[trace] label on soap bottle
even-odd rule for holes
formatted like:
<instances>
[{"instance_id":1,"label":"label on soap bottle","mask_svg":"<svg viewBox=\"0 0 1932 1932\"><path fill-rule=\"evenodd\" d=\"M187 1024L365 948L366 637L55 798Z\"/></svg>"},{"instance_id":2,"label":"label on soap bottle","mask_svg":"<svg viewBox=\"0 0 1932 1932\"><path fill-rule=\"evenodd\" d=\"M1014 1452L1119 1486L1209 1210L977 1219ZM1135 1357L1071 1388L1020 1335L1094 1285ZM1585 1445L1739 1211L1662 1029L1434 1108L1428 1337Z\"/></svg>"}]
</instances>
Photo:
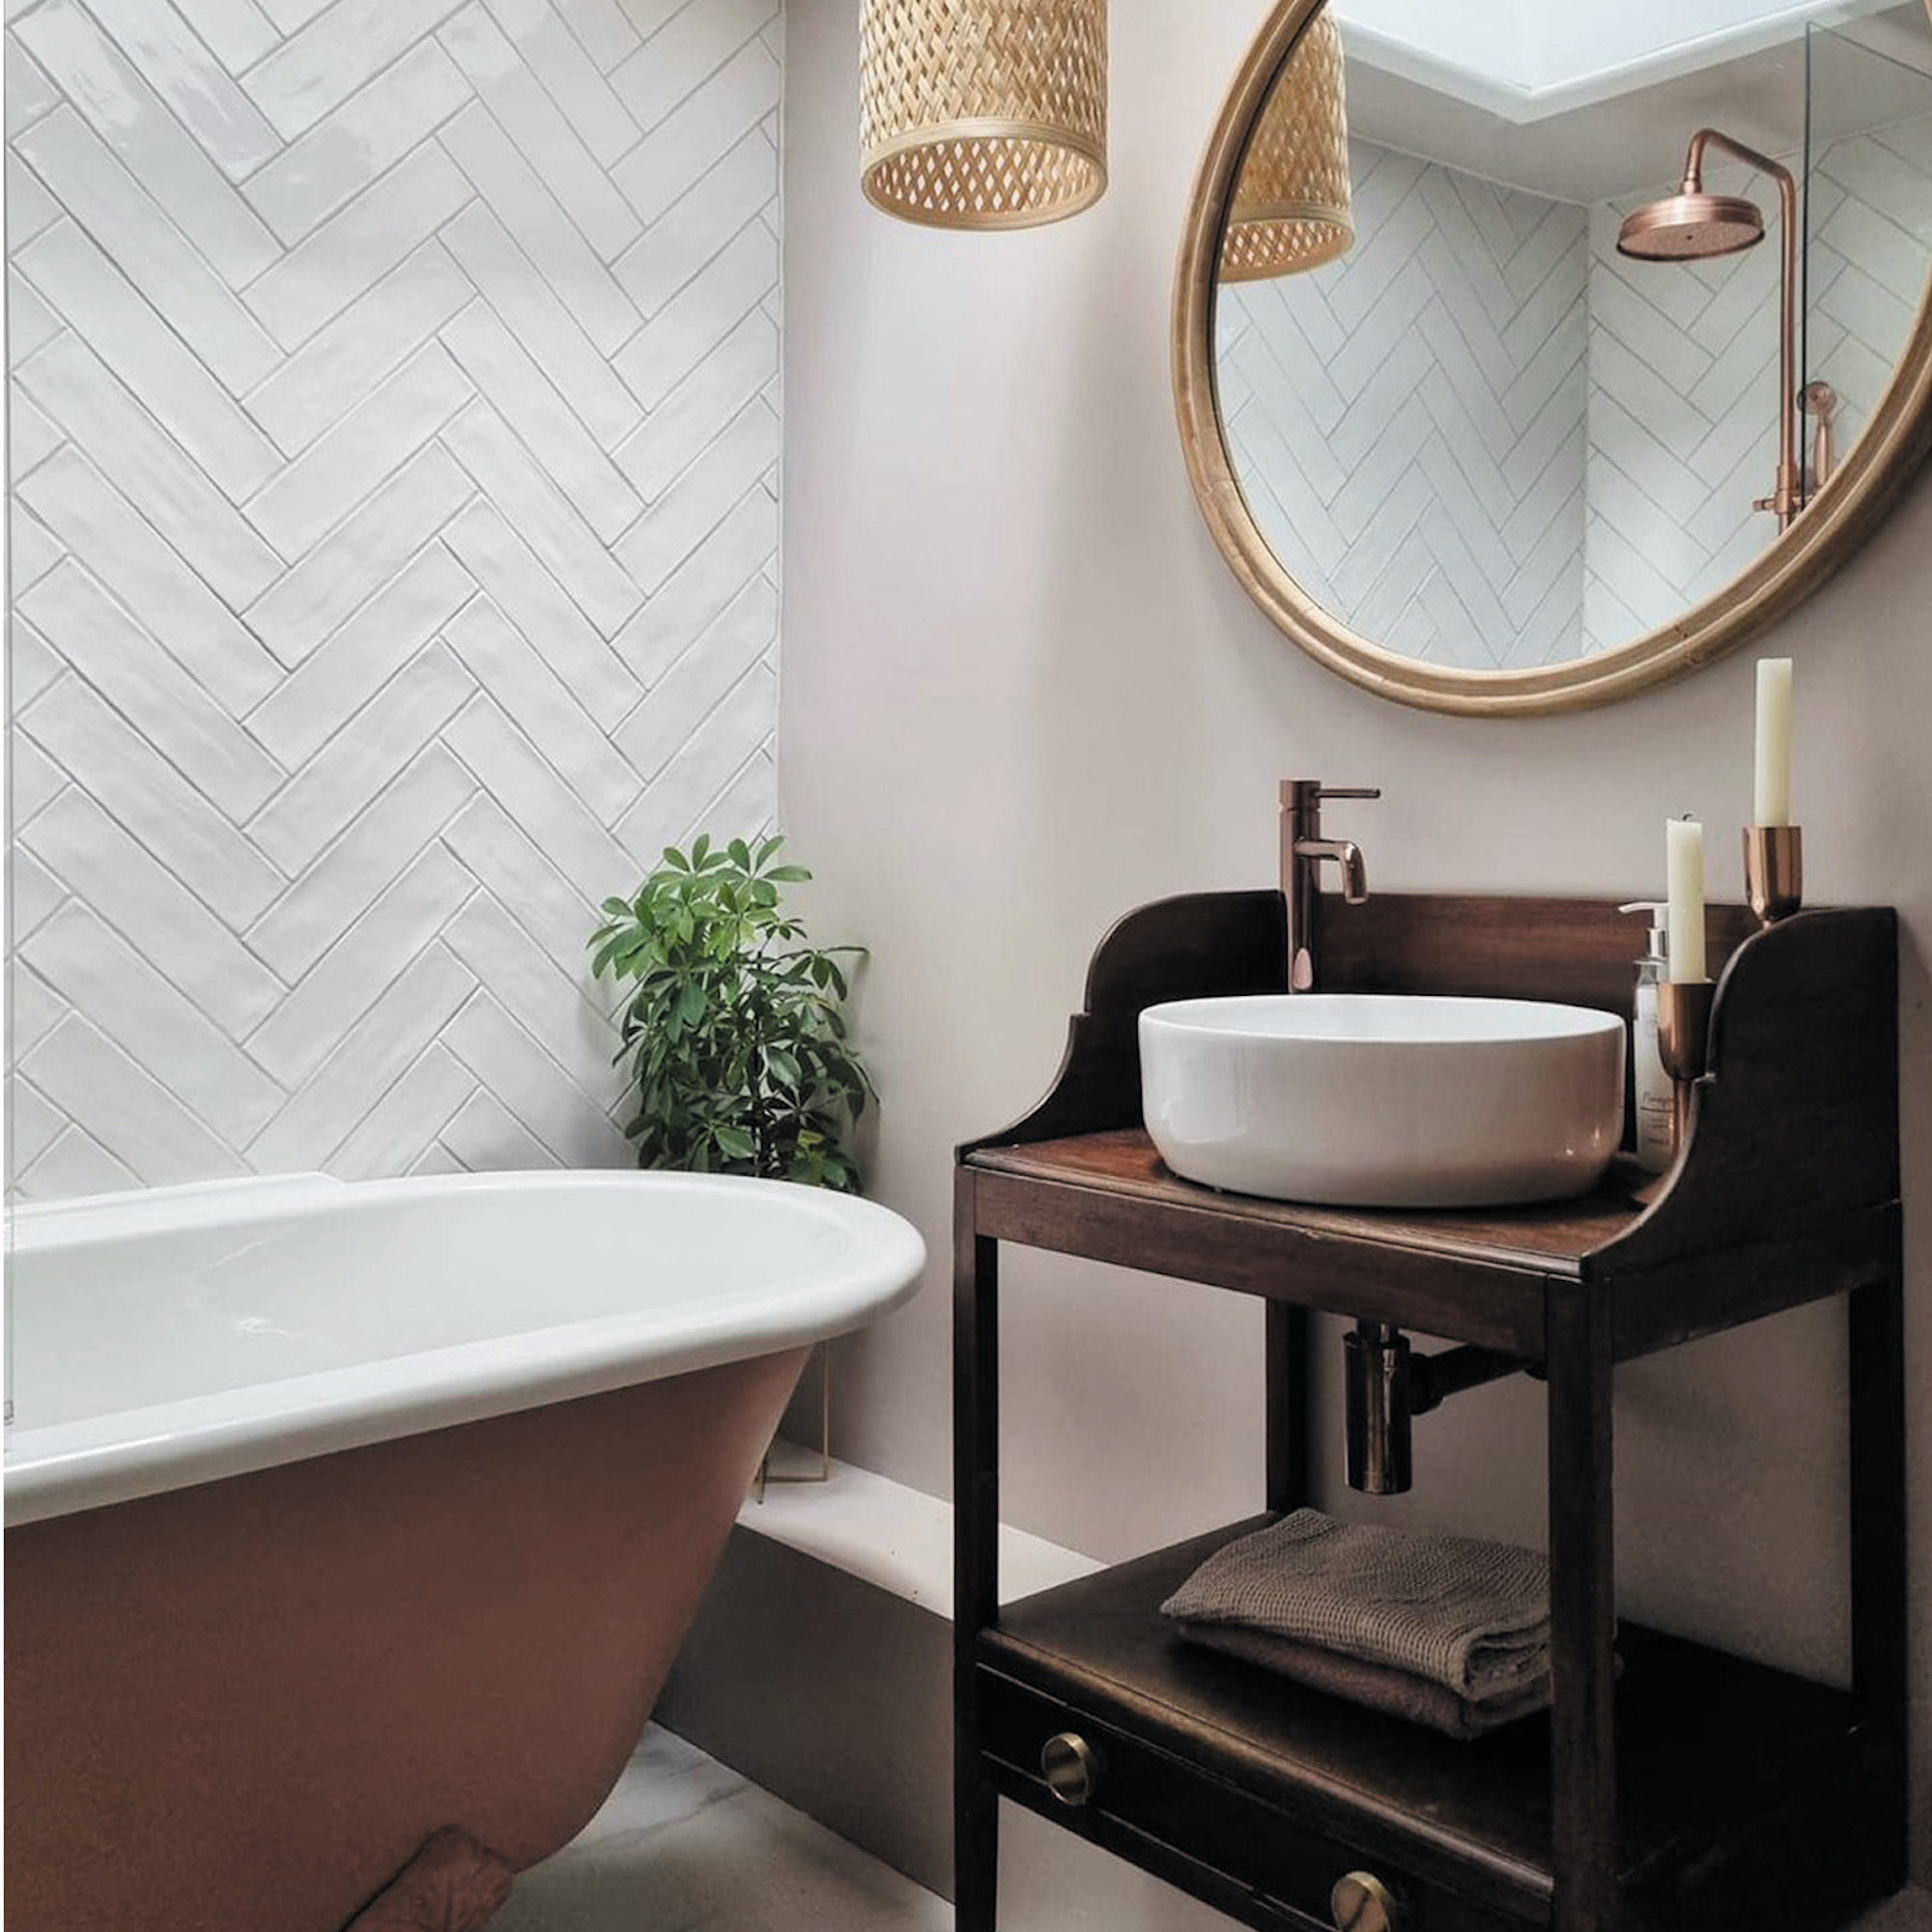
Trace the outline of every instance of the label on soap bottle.
<instances>
[{"instance_id":1,"label":"label on soap bottle","mask_svg":"<svg viewBox=\"0 0 1932 1932\"><path fill-rule=\"evenodd\" d=\"M1662 1065L1659 1040L1658 995L1655 983L1639 983L1635 990L1633 1034L1633 1065L1635 1112L1635 1152L1639 1165L1649 1173L1662 1173L1671 1162L1675 1100L1673 1084Z\"/></svg>"}]
</instances>

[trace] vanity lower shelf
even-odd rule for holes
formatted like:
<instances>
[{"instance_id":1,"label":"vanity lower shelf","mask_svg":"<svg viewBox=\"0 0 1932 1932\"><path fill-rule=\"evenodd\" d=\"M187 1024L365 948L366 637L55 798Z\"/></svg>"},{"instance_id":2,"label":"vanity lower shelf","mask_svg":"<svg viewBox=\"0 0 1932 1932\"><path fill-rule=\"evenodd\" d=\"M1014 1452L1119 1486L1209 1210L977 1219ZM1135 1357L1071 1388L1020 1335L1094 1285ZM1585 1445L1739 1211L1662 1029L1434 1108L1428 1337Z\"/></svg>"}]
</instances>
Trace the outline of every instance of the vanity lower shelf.
<instances>
[{"instance_id":1,"label":"vanity lower shelf","mask_svg":"<svg viewBox=\"0 0 1932 1932\"><path fill-rule=\"evenodd\" d=\"M1264 1515L1009 1605L974 1644L983 1765L998 1790L1259 1927L1328 1926L1328 1888L1351 1869L1376 1871L1399 1896L1405 1932L1499 1932L1551 1921L1550 1724L1537 1716L1472 1743L1451 1740L1179 1642L1157 1605L1216 1547L1273 1519ZM1848 1693L1629 1624L1619 1634L1619 1838L1615 1868L1623 1926L1766 1927L1779 1924L1787 1873L1804 1872L1804 1893L1816 1901L1818 1862L1853 1851L1876 1766ZM1073 1809L1052 1795L1040 1774L1040 1746L1066 1730L1096 1746L1104 1765L1091 1802Z\"/></svg>"}]
</instances>

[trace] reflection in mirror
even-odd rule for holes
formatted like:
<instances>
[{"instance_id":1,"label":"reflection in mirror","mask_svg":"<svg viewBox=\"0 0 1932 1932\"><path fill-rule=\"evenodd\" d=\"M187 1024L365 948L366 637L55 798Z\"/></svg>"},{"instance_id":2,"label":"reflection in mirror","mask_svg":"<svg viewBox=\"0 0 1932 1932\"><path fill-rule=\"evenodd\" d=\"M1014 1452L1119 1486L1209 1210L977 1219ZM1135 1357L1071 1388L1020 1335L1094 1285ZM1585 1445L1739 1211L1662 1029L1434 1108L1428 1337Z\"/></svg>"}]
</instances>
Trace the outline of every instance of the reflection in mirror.
<instances>
[{"instance_id":1,"label":"reflection in mirror","mask_svg":"<svg viewBox=\"0 0 1932 1932\"><path fill-rule=\"evenodd\" d=\"M1932 32L1924 4L1831 8L1829 29L1768 0L1644 0L1571 10L1502 0L1449 9L1416 0L1333 0L1344 53L1351 246L1312 270L1222 280L1215 302L1216 390L1229 457L1251 517L1299 588L1360 638L1435 667L1514 670L1583 659L1665 629L1731 581L1778 537L1868 422L1910 335L1932 251ZM1297 48L1273 91L1310 93ZM1255 141L1235 179L1237 213L1264 146ZM1788 170L1803 212L1789 228L1777 177ZM1788 352L1780 317L1787 285L1793 323ZM1272 94L1261 128L1285 119ZM1320 120L1304 99L1290 122Z\"/></svg>"}]
</instances>

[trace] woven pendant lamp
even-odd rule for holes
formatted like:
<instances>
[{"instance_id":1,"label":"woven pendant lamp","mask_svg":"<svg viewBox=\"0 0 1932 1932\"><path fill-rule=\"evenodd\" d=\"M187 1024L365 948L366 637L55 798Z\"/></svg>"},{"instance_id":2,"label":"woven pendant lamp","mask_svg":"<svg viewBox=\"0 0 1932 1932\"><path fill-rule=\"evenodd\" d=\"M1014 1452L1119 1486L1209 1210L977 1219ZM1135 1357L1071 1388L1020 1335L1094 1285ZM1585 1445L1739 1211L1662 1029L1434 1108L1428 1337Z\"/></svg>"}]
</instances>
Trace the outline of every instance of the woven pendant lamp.
<instances>
[{"instance_id":1,"label":"woven pendant lamp","mask_svg":"<svg viewBox=\"0 0 1932 1932\"><path fill-rule=\"evenodd\" d=\"M955 228L1020 228L1057 220L1092 205L1106 187L1106 0L864 0L861 23L862 188L870 202L890 213L921 224Z\"/></svg>"},{"instance_id":2,"label":"woven pendant lamp","mask_svg":"<svg viewBox=\"0 0 1932 1932\"><path fill-rule=\"evenodd\" d=\"M1310 21L1281 71L1261 112L1237 179L1223 238L1219 274L1222 281L1261 280L1317 268L1344 254L1353 241L1344 90L1344 57L1339 30L1324 11Z\"/></svg>"}]
</instances>

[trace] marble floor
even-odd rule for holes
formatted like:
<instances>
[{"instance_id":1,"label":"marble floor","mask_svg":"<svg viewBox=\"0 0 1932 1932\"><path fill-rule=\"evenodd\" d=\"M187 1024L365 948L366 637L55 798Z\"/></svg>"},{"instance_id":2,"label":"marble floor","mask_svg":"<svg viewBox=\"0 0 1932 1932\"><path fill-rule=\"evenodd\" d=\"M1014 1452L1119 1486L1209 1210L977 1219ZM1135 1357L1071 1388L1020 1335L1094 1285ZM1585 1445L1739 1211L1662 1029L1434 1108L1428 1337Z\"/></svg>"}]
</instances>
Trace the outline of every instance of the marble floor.
<instances>
[{"instance_id":1,"label":"marble floor","mask_svg":"<svg viewBox=\"0 0 1932 1932\"><path fill-rule=\"evenodd\" d=\"M583 1833L559 1854L521 1876L489 1932L952 1932L951 1906L682 1740L653 1724L611 1798Z\"/></svg>"},{"instance_id":2,"label":"marble floor","mask_svg":"<svg viewBox=\"0 0 1932 1932\"><path fill-rule=\"evenodd\" d=\"M611 1799L578 1840L522 1877L489 1932L952 1932L950 1905L670 1733L652 1725ZM1070 1901L1081 1894L1077 1884L1060 1900L1038 1895L1014 1917L1028 1922L1014 1931L1108 1924L1113 1932L1191 1932L1233 1923L1163 1889L1166 1909L1094 1917ZM1932 1894L1917 1891L1900 1895L1865 1918L1852 1932L1932 1932ZM1053 1835L1076 1861L1089 1849L1056 1832Z\"/></svg>"}]
</instances>

